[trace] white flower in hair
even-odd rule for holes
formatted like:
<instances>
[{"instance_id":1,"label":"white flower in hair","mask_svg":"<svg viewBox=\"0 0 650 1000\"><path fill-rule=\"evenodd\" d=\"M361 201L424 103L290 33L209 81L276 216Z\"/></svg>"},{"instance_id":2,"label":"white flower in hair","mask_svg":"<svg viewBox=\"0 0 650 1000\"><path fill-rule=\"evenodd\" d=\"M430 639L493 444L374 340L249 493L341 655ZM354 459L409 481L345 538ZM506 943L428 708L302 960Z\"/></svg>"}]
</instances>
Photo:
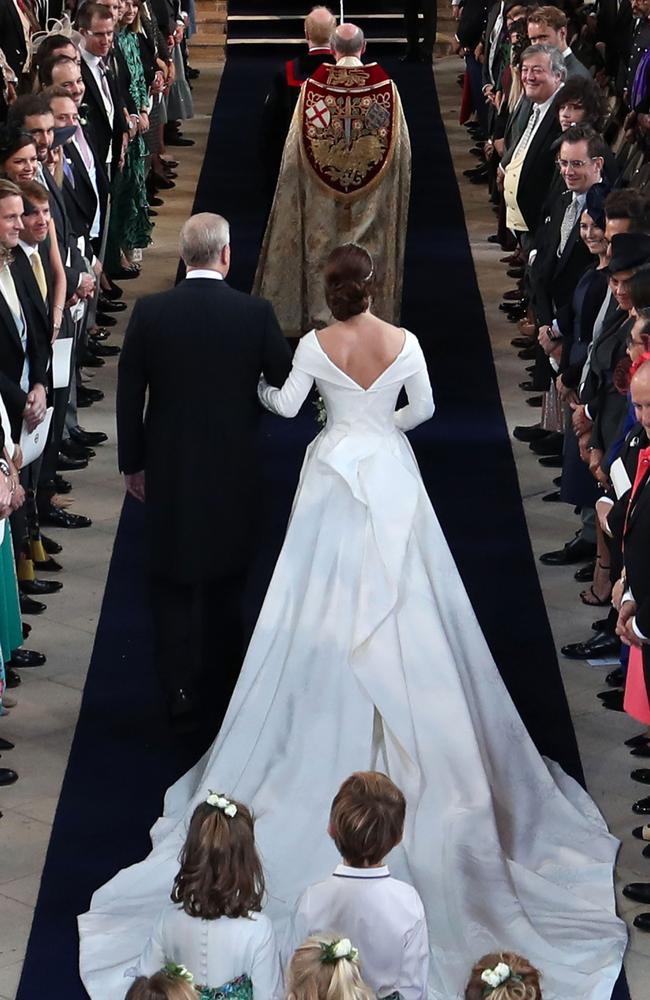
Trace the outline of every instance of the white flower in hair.
<instances>
[{"instance_id":1,"label":"white flower in hair","mask_svg":"<svg viewBox=\"0 0 650 1000\"><path fill-rule=\"evenodd\" d=\"M512 976L512 971L506 963L500 962L492 969L485 969L481 975L481 980L489 985L493 990L501 985Z\"/></svg>"},{"instance_id":2,"label":"white flower in hair","mask_svg":"<svg viewBox=\"0 0 650 1000\"><path fill-rule=\"evenodd\" d=\"M229 803L224 809L224 813L228 816L232 818L237 814L237 807L234 803Z\"/></svg>"},{"instance_id":3,"label":"white flower in hair","mask_svg":"<svg viewBox=\"0 0 650 1000\"><path fill-rule=\"evenodd\" d=\"M206 804L219 809L225 813L228 817L233 818L237 813L237 806L226 797L210 791L210 792L206 799Z\"/></svg>"}]
</instances>

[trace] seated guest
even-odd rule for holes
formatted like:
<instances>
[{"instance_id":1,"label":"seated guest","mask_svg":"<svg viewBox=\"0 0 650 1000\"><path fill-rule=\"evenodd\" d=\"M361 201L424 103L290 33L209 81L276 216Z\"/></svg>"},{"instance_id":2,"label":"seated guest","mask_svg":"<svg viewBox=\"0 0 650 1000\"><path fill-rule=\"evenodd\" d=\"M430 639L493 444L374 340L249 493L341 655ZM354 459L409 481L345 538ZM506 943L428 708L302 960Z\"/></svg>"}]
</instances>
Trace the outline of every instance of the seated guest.
<instances>
[{"instance_id":1,"label":"seated guest","mask_svg":"<svg viewBox=\"0 0 650 1000\"><path fill-rule=\"evenodd\" d=\"M391 877L385 862L386 855L402 841L405 813L405 800L402 793L387 776L378 772L357 772L344 781L332 803L328 830L343 861L327 879L306 889L299 901L293 922L292 947L296 947L306 938L334 928L349 935L359 946L364 977L379 998L399 993L403 1000L419 1000L426 996L429 958L427 930L423 905L414 887Z\"/></svg>"},{"instance_id":2,"label":"seated guest","mask_svg":"<svg viewBox=\"0 0 650 1000\"><path fill-rule=\"evenodd\" d=\"M211 793L195 809L180 858L180 870L176 876L171 894L172 903L162 911L138 964L138 972L150 975L171 961L192 970L199 990L212 990L215 994L227 986L242 1000L256 996L276 1000L282 998L282 983L279 956L271 923L261 912L264 883L262 868L255 846L253 817L245 805Z\"/></svg>"},{"instance_id":3,"label":"seated guest","mask_svg":"<svg viewBox=\"0 0 650 1000\"><path fill-rule=\"evenodd\" d=\"M171 974L164 969L149 978L142 976L138 977L129 989L124 1000L199 1000L199 995L194 988L188 974L184 976Z\"/></svg>"},{"instance_id":4,"label":"seated guest","mask_svg":"<svg viewBox=\"0 0 650 1000\"><path fill-rule=\"evenodd\" d=\"M287 983L287 1000L374 1000L375 994L362 978L359 966L361 959L356 948L347 938L339 938L329 932L319 936L311 937L297 948L289 964Z\"/></svg>"},{"instance_id":5,"label":"seated guest","mask_svg":"<svg viewBox=\"0 0 650 1000\"><path fill-rule=\"evenodd\" d=\"M511 952L485 954L474 966L465 990L465 1000L532 1000L542 1000L542 993L540 983L541 973L524 958Z\"/></svg>"}]
</instances>

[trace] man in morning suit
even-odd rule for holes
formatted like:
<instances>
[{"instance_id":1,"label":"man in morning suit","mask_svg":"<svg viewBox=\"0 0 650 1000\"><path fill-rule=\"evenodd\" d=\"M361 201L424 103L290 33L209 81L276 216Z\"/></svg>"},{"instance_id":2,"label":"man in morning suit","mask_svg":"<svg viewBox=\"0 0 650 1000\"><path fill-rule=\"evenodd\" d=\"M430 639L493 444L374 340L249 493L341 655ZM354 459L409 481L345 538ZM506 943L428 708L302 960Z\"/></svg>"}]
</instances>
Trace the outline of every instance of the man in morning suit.
<instances>
[{"instance_id":1,"label":"man in morning suit","mask_svg":"<svg viewBox=\"0 0 650 1000\"><path fill-rule=\"evenodd\" d=\"M431 62L436 38L437 26L437 0L405 0L404 7L404 15L407 40L407 49L402 61L413 62ZM421 28L419 16L420 12L422 16Z\"/></svg>"},{"instance_id":2,"label":"man in morning suit","mask_svg":"<svg viewBox=\"0 0 650 1000\"><path fill-rule=\"evenodd\" d=\"M290 370L290 351L269 302L236 291L225 282L230 262L229 225L221 216L203 213L188 219L181 231L181 255L187 269L186 279L170 291L137 300L128 326L119 363L117 397L118 456L128 492L145 505L156 665L168 702L172 725L183 730L196 727L199 697L213 723L224 713L240 667L243 649L239 603L254 544L260 490L257 449L261 411L256 393L261 372L272 385L281 386Z\"/></svg>"},{"instance_id":3,"label":"man in morning suit","mask_svg":"<svg viewBox=\"0 0 650 1000\"><path fill-rule=\"evenodd\" d=\"M277 73L265 101L260 137L261 153L265 168L269 198L274 194L285 142L302 85L322 63L335 61L330 48L330 39L336 28L336 19L329 9L323 6L313 7L304 21L304 30L308 51L286 62L281 72Z\"/></svg>"},{"instance_id":4,"label":"man in morning suit","mask_svg":"<svg viewBox=\"0 0 650 1000\"><path fill-rule=\"evenodd\" d=\"M82 36L81 49L81 71L85 89L85 97L88 110L88 127L93 146L112 179L121 168L128 138L127 110L123 104L118 83L108 67L108 58L113 44L114 30L114 20L108 8L91 0L80 8L78 19L79 27Z\"/></svg>"},{"instance_id":5,"label":"man in morning suit","mask_svg":"<svg viewBox=\"0 0 650 1000\"><path fill-rule=\"evenodd\" d=\"M541 211L556 169L554 144L562 129L553 108L555 95L567 77L563 58L559 50L545 45L535 45L527 48L522 54L521 73L526 98L532 102L529 116L522 134L514 146L506 150L499 167L502 172L507 225L515 234L526 254L534 244L534 235L541 220Z\"/></svg>"}]
</instances>

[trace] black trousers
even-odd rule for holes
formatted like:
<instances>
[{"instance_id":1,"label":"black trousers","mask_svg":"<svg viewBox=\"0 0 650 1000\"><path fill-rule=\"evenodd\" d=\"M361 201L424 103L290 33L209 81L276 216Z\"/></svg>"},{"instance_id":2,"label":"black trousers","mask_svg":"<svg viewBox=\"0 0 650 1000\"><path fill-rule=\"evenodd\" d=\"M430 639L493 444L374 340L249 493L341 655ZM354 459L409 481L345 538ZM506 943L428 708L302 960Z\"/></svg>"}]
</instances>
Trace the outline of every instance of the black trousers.
<instances>
[{"instance_id":1,"label":"black trousers","mask_svg":"<svg viewBox=\"0 0 650 1000\"><path fill-rule=\"evenodd\" d=\"M244 652L241 601L246 574L239 573L217 579L193 584L183 583L157 575L150 578L150 593L153 618L155 663L165 695L170 698L181 688L204 707L219 721L224 715L239 674Z\"/></svg>"},{"instance_id":2,"label":"black trousers","mask_svg":"<svg viewBox=\"0 0 650 1000\"><path fill-rule=\"evenodd\" d=\"M414 52L418 51L420 38L422 37L422 50L427 54L432 54L436 36L437 26L437 0L405 0L404 11L408 50ZM421 24L418 17L420 12L424 15Z\"/></svg>"}]
</instances>

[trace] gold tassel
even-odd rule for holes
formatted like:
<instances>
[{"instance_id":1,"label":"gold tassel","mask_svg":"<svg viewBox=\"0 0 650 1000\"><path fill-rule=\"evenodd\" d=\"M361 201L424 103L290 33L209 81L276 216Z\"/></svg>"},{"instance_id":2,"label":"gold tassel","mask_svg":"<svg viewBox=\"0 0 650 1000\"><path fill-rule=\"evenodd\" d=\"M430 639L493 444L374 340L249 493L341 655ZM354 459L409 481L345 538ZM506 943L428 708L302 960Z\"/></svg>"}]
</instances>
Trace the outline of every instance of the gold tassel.
<instances>
[{"instance_id":1,"label":"gold tassel","mask_svg":"<svg viewBox=\"0 0 650 1000\"><path fill-rule=\"evenodd\" d=\"M36 539L31 539L30 542L31 559L35 562L46 562L48 558L40 538Z\"/></svg>"},{"instance_id":2,"label":"gold tassel","mask_svg":"<svg viewBox=\"0 0 650 1000\"><path fill-rule=\"evenodd\" d=\"M20 581L33 581L35 578L34 568L32 559L27 557L23 554L20 554L18 560L16 569L17 575L17 579Z\"/></svg>"}]
</instances>

